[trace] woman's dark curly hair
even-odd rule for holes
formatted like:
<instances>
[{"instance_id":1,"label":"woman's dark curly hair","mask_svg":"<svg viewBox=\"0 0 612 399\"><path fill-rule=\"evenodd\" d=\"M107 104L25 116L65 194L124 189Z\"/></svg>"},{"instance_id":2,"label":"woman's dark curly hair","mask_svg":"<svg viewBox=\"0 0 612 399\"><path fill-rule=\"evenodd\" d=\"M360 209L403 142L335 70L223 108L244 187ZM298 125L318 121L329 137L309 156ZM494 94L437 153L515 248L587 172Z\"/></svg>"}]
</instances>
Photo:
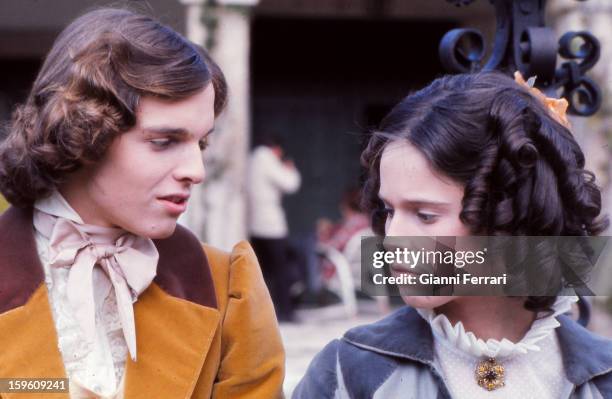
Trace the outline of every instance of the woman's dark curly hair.
<instances>
[{"instance_id":1,"label":"woman's dark curly hair","mask_svg":"<svg viewBox=\"0 0 612 399\"><path fill-rule=\"evenodd\" d=\"M541 102L508 76L495 72L484 72L440 77L425 88L403 99L382 121L377 131L373 133L362 156L362 164L367 168L367 178L364 188L363 205L371 213L374 232L384 235L386 213L378 195L380 184L380 161L383 150L390 142L405 140L422 152L436 170L460 183L465 188L460 219L474 234L495 236L499 235L542 236L585 236L600 234L608 225L608 218L599 218L601 210L601 193L595 182L594 174L585 170L585 157L570 131L555 120ZM524 307L535 311L549 309L556 297L529 296Z\"/></svg>"},{"instance_id":2,"label":"woman's dark curly hair","mask_svg":"<svg viewBox=\"0 0 612 399\"><path fill-rule=\"evenodd\" d=\"M215 92L215 116L223 110L228 95L225 79L220 69L202 48L192 43L173 30L148 16L124 9L105 8L89 12L73 21L57 38L44 63L25 103L17 107L8 128L7 137L0 145L0 192L15 206L27 207L51 192L70 174L86 164L100 160L115 137L135 126L137 105L141 97L148 96L171 100L185 99L212 84Z\"/></svg>"}]
</instances>

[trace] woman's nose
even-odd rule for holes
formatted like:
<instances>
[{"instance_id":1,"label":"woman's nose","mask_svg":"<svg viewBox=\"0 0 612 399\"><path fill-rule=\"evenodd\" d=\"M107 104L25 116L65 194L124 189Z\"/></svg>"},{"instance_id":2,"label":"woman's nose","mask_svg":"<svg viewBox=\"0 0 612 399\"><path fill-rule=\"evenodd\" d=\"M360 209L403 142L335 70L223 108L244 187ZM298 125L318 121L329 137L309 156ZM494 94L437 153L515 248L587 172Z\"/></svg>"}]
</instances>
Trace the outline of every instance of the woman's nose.
<instances>
[{"instance_id":1,"label":"woman's nose","mask_svg":"<svg viewBox=\"0 0 612 399\"><path fill-rule=\"evenodd\" d=\"M413 236L420 235L419 229L410 222L409 218L404 215L400 212L396 212L388 222L387 221L385 234L388 236Z\"/></svg>"}]
</instances>

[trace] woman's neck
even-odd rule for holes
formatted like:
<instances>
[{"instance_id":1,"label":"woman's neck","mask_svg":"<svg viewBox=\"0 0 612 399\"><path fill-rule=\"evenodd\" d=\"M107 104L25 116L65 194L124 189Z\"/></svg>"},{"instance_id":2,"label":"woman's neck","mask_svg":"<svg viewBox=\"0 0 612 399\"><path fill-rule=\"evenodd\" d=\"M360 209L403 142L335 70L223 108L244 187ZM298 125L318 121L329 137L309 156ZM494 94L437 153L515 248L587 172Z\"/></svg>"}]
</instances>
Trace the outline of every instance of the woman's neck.
<instances>
[{"instance_id":1,"label":"woman's neck","mask_svg":"<svg viewBox=\"0 0 612 399\"><path fill-rule=\"evenodd\" d=\"M524 298L516 297L460 297L437 308L435 312L444 314L454 326L460 320L466 331L472 332L479 338L485 340L492 338L498 340L505 338L513 342L519 342L530 328L536 317L535 313L524 308Z\"/></svg>"}]
</instances>

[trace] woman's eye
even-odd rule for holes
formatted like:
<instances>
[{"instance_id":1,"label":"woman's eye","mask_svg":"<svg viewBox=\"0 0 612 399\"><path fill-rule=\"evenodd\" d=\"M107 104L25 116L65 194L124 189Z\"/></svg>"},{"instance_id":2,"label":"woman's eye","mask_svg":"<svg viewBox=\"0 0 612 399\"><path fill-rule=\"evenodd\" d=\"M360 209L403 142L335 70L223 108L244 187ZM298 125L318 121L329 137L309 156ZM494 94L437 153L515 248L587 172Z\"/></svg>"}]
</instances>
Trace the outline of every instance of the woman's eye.
<instances>
[{"instance_id":1,"label":"woman's eye","mask_svg":"<svg viewBox=\"0 0 612 399\"><path fill-rule=\"evenodd\" d=\"M438 215L425 213L421 212L417 212L417 216L422 222L427 223L431 223L435 222Z\"/></svg>"},{"instance_id":2,"label":"woman's eye","mask_svg":"<svg viewBox=\"0 0 612 399\"><path fill-rule=\"evenodd\" d=\"M378 210L379 217L382 219L386 219L385 220L391 217L392 219L394 212L395 211L391 208L383 208Z\"/></svg>"}]
</instances>

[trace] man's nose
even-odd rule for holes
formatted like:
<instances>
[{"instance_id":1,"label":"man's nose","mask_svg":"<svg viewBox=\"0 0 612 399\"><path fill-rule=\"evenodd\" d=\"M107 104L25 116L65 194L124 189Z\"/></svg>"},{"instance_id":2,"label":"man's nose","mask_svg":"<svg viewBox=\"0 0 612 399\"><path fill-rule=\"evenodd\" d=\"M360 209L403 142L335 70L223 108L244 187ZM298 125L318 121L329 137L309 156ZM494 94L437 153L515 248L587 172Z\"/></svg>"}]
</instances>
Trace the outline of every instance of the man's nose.
<instances>
[{"instance_id":1,"label":"man's nose","mask_svg":"<svg viewBox=\"0 0 612 399\"><path fill-rule=\"evenodd\" d=\"M205 170L203 160L202 153L198 145L196 145L183 153L178 166L175 171L175 178L178 180L188 180L193 184L199 184L205 179Z\"/></svg>"}]
</instances>

